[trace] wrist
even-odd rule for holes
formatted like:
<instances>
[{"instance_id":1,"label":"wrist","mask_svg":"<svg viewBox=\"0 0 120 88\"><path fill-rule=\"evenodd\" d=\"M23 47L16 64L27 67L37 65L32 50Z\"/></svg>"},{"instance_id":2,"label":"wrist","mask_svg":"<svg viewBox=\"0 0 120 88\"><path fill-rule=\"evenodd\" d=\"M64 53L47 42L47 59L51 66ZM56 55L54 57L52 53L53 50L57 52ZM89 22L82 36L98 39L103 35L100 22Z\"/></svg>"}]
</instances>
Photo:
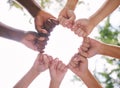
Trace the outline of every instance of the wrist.
<instances>
[{"instance_id":1,"label":"wrist","mask_svg":"<svg viewBox=\"0 0 120 88\"><path fill-rule=\"evenodd\" d=\"M105 48L105 44L100 42L98 48L98 52L96 53L100 54L104 54Z\"/></svg>"},{"instance_id":2,"label":"wrist","mask_svg":"<svg viewBox=\"0 0 120 88\"><path fill-rule=\"evenodd\" d=\"M42 72L34 67L33 67L30 69L33 74L38 75Z\"/></svg>"},{"instance_id":3,"label":"wrist","mask_svg":"<svg viewBox=\"0 0 120 88\"><path fill-rule=\"evenodd\" d=\"M88 18L90 24L92 28L93 29L98 23L96 21L96 20L92 15L90 18L89 16L89 20Z\"/></svg>"},{"instance_id":4,"label":"wrist","mask_svg":"<svg viewBox=\"0 0 120 88\"><path fill-rule=\"evenodd\" d=\"M51 79L50 83L50 87L48 88L59 88L60 84L60 82L58 82L55 80Z\"/></svg>"}]
</instances>

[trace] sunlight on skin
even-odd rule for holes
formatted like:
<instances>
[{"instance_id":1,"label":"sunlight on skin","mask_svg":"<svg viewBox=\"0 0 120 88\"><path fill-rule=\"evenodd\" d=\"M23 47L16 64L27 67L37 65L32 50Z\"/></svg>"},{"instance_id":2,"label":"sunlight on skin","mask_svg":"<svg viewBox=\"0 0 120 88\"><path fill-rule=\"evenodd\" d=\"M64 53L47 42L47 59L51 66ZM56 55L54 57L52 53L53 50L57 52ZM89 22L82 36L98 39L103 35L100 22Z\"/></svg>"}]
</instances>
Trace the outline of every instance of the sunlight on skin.
<instances>
[{"instance_id":1,"label":"sunlight on skin","mask_svg":"<svg viewBox=\"0 0 120 88\"><path fill-rule=\"evenodd\" d=\"M29 49L23 45L13 41L2 38L0 38L1 43L0 44L0 54L1 52L0 65L1 72L0 79L0 88L12 88L15 84L29 69L32 65L38 53L39 52L34 52L33 50ZM73 33L68 29L66 29L61 26L57 26L53 32L52 32L49 40L45 50L45 53L47 53L53 56L53 57L57 57L59 58L66 64L68 63L72 55L76 52L77 52L77 48L79 47L82 42L82 38L80 38ZM10 11L9 9L9 5L7 4L6 3L7 0L1 0L0 11L1 12L0 15L0 22L3 22L13 27L19 28L27 31L28 30L35 30L34 26L34 22L32 18L31 22L32 24L29 23L29 19L32 17L28 14L24 15L24 13L16 8L13 7ZM99 7L104 1L100 0L85 0L85 2L90 2L89 6L91 9L89 12L87 7L86 9L85 6L77 6L76 10L75 11L77 18L83 17L87 17ZM44 88L48 88L49 84L50 77L49 76L48 71L46 71L34 80L32 84L31 84L29 88L38 88L41 86ZM68 71L62 83L61 88L78 88L81 86L77 84L74 85L71 81L71 80L73 77L73 73L70 71ZM91 59L89 60L90 62L89 67L92 71L94 69L94 65L95 63L96 57L92 57L95 59ZM52 13L57 10L52 8L52 9L48 11L51 13ZM96 30L95 31L95 32L92 32L91 37L95 34ZM97 7L96 9L93 5L96 5ZM80 11L82 11L82 14L80 14ZM55 14L57 18L57 13L55 13ZM81 88L86 88L85 86ZM99 6L97 5L95 4L99 4ZM56 11L59 12L59 11L60 10Z\"/></svg>"}]
</instances>

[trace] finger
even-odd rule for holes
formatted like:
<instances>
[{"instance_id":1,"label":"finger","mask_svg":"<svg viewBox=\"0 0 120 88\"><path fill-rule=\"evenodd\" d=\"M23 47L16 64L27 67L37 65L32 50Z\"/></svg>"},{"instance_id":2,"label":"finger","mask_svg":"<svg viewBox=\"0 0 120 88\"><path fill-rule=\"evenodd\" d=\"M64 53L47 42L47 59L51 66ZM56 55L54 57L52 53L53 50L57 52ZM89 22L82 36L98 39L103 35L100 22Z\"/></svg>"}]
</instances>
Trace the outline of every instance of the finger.
<instances>
[{"instance_id":1,"label":"finger","mask_svg":"<svg viewBox=\"0 0 120 88\"><path fill-rule=\"evenodd\" d=\"M38 51L42 52L45 47L45 45L48 43L45 41L39 41L37 38L36 41L34 45L36 46Z\"/></svg>"},{"instance_id":2,"label":"finger","mask_svg":"<svg viewBox=\"0 0 120 88\"><path fill-rule=\"evenodd\" d=\"M75 31L79 29L79 27L77 23L75 21L71 29L71 30L75 32Z\"/></svg>"},{"instance_id":3,"label":"finger","mask_svg":"<svg viewBox=\"0 0 120 88\"><path fill-rule=\"evenodd\" d=\"M63 61L58 61L57 68L59 70L61 70L62 62Z\"/></svg>"},{"instance_id":4,"label":"finger","mask_svg":"<svg viewBox=\"0 0 120 88\"><path fill-rule=\"evenodd\" d=\"M84 37L83 40L84 42L89 43L90 42L90 38L88 37Z\"/></svg>"},{"instance_id":5,"label":"finger","mask_svg":"<svg viewBox=\"0 0 120 88\"><path fill-rule=\"evenodd\" d=\"M61 16L60 15L60 19L59 23L64 27L66 27L65 22L66 18Z\"/></svg>"},{"instance_id":6,"label":"finger","mask_svg":"<svg viewBox=\"0 0 120 88\"><path fill-rule=\"evenodd\" d=\"M58 25L59 24L59 20L52 18L50 18L51 22L55 25Z\"/></svg>"},{"instance_id":7,"label":"finger","mask_svg":"<svg viewBox=\"0 0 120 88\"><path fill-rule=\"evenodd\" d=\"M50 69L54 69L55 64L55 60L52 60L50 64Z\"/></svg>"},{"instance_id":8,"label":"finger","mask_svg":"<svg viewBox=\"0 0 120 88\"><path fill-rule=\"evenodd\" d=\"M74 23L74 21L76 17L73 11L72 10L68 10L67 15L68 13L68 18L65 24L68 28L72 28L72 27Z\"/></svg>"},{"instance_id":9,"label":"finger","mask_svg":"<svg viewBox=\"0 0 120 88\"><path fill-rule=\"evenodd\" d=\"M85 31L82 35L82 37L87 37L88 35Z\"/></svg>"},{"instance_id":10,"label":"finger","mask_svg":"<svg viewBox=\"0 0 120 88\"><path fill-rule=\"evenodd\" d=\"M43 56L44 63L47 64L49 63L49 60L47 55L45 53Z\"/></svg>"},{"instance_id":11,"label":"finger","mask_svg":"<svg viewBox=\"0 0 120 88\"><path fill-rule=\"evenodd\" d=\"M38 39L39 41L43 41L46 40L46 37L39 37Z\"/></svg>"},{"instance_id":12,"label":"finger","mask_svg":"<svg viewBox=\"0 0 120 88\"><path fill-rule=\"evenodd\" d=\"M70 68L75 68L76 66L76 64L72 61L71 61L68 66Z\"/></svg>"},{"instance_id":13,"label":"finger","mask_svg":"<svg viewBox=\"0 0 120 88\"><path fill-rule=\"evenodd\" d=\"M54 69L57 69L57 65L59 61L58 57L57 59L56 57L54 60Z\"/></svg>"},{"instance_id":14,"label":"finger","mask_svg":"<svg viewBox=\"0 0 120 88\"><path fill-rule=\"evenodd\" d=\"M42 28L44 23L42 19L40 18L42 17L36 16L35 19L35 27L38 32L43 33L47 33L47 31L46 30Z\"/></svg>"},{"instance_id":15,"label":"finger","mask_svg":"<svg viewBox=\"0 0 120 88\"><path fill-rule=\"evenodd\" d=\"M44 57L43 59L43 54L40 54L39 58L39 62L40 64L44 64L44 59L43 61Z\"/></svg>"},{"instance_id":16,"label":"finger","mask_svg":"<svg viewBox=\"0 0 120 88\"><path fill-rule=\"evenodd\" d=\"M60 23L63 17L64 16L59 16L58 19L59 23L62 24Z\"/></svg>"},{"instance_id":17,"label":"finger","mask_svg":"<svg viewBox=\"0 0 120 88\"><path fill-rule=\"evenodd\" d=\"M47 31L49 33L52 31L55 26L55 24L49 19L44 23L43 27L44 25L44 27Z\"/></svg>"},{"instance_id":18,"label":"finger","mask_svg":"<svg viewBox=\"0 0 120 88\"><path fill-rule=\"evenodd\" d=\"M61 70L65 72L67 71L67 66L63 63L62 62Z\"/></svg>"},{"instance_id":19,"label":"finger","mask_svg":"<svg viewBox=\"0 0 120 88\"><path fill-rule=\"evenodd\" d=\"M36 25L37 32L39 33L48 34L47 30L40 26L41 25Z\"/></svg>"},{"instance_id":20,"label":"finger","mask_svg":"<svg viewBox=\"0 0 120 88\"><path fill-rule=\"evenodd\" d=\"M90 46L90 44L89 43L85 43L85 41L82 45L82 47L84 47L89 48Z\"/></svg>"},{"instance_id":21,"label":"finger","mask_svg":"<svg viewBox=\"0 0 120 88\"><path fill-rule=\"evenodd\" d=\"M72 20L66 19L64 23L64 24L66 27L71 29L73 25L74 21Z\"/></svg>"},{"instance_id":22,"label":"finger","mask_svg":"<svg viewBox=\"0 0 120 88\"><path fill-rule=\"evenodd\" d=\"M79 55L77 59L75 60L77 63L77 65L82 62L87 58L83 57L85 56Z\"/></svg>"},{"instance_id":23,"label":"finger","mask_svg":"<svg viewBox=\"0 0 120 88\"><path fill-rule=\"evenodd\" d=\"M89 48L85 47L82 45L79 49L78 47L78 51L80 49L86 52L87 50L88 52Z\"/></svg>"},{"instance_id":24,"label":"finger","mask_svg":"<svg viewBox=\"0 0 120 88\"><path fill-rule=\"evenodd\" d=\"M83 51L84 50L79 49L80 56L81 55L85 57L89 57L88 56L87 52Z\"/></svg>"}]
</instances>

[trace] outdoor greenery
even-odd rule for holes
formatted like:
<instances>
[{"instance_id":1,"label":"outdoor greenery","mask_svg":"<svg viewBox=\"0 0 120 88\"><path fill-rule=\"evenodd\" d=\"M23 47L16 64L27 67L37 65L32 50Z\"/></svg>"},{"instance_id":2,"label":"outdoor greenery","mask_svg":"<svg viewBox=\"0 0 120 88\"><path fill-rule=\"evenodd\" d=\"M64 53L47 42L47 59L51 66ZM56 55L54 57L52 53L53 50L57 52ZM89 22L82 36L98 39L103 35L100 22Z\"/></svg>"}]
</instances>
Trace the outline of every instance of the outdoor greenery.
<instances>
[{"instance_id":1,"label":"outdoor greenery","mask_svg":"<svg viewBox=\"0 0 120 88\"><path fill-rule=\"evenodd\" d=\"M116 58L109 57L105 56L100 57L103 59L105 59L105 62L103 71L101 72L94 71L94 74L96 78L100 81L102 85L104 85L105 88L118 88L120 85L120 60L119 60ZM98 29L99 27L99 32L100 36L98 36L95 38L105 43L110 44L116 45L120 46L120 41L118 41L118 35L120 35L120 26L117 27L119 28L114 28L112 24L111 26L110 19L110 18L109 16L104 25L105 26L99 26ZM53 0L38 0L42 8L45 8L46 6L49 7L53 1ZM12 0L8 0L8 2L10 5L10 7L15 6L15 7L20 9L23 10L23 7L22 7L17 3ZM64 0L55 0L58 4L59 3L60 6L64 6L63 5L62 1ZM74 78L78 81L81 81L75 76ZM79 3L83 2L81 1L83 0L79 0Z\"/></svg>"},{"instance_id":2,"label":"outdoor greenery","mask_svg":"<svg viewBox=\"0 0 120 88\"><path fill-rule=\"evenodd\" d=\"M104 64L104 70L101 72L95 72L95 74L99 81L104 85L105 85L105 88L118 88L120 85L120 61L119 59L105 56L101 57L104 58L106 60L106 64ZM112 25L111 23L110 25L110 17L108 17L108 19L106 21L104 26L102 27L101 25L99 28L99 32L100 36L96 38L98 39L105 43L109 44L116 45L120 46L120 41L118 41L118 36L120 33L120 28L118 25L118 29L115 29ZM102 76L104 80L101 80L99 76Z\"/></svg>"}]
</instances>

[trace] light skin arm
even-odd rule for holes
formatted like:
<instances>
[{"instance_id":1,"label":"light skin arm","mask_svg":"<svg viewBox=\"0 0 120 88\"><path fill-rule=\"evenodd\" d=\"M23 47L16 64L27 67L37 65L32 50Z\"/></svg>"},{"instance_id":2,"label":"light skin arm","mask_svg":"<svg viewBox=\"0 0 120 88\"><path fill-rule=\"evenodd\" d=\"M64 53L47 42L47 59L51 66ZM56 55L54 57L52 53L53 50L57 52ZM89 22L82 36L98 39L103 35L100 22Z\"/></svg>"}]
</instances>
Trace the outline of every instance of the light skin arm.
<instances>
[{"instance_id":1,"label":"light skin arm","mask_svg":"<svg viewBox=\"0 0 120 88\"><path fill-rule=\"evenodd\" d=\"M120 4L120 0L106 0L104 4L91 16L90 16L89 20L91 20L89 21L94 23L91 23L95 26L99 23L106 17L112 13Z\"/></svg>"},{"instance_id":2,"label":"light skin arm","mask_svg":"<svg viewBox=\"0 0 120 88\"><path fill-rule=\"evenodd\" d=\"M84 37L83 43L80 48L79 51L83 56L87 57L91 57L97 54L99 54L113 57L120 59L120 54L119 50L120 52L120 47L115 45L106 44L101 42L94 39L92 39L88 37L86 37L85 39ZM87 52L82 52L82 51L86 51Z\"/></svg>"},{"instance_id":3,"label":"light skin arm","mask_svg":"<svg viewBox=\"0 0 120 88\"><path fill-rule=\"evenodd\" d=\"M74 23L75 17L76 19L74 12L75 8L77 4L78 0L67 0L67 2L63 9L61 10L59 14L58 19L61 25L65 27L72 28L72 27Z\"/></svg>"},{"instance_id":4,"label":"light skin arm","mask_svg":"<svg viewBox=\"0 0 120 88\"><path fill-rule=\"evenodd\" d=\"M81 37L82 36L83 37L87 36L91 33L95 26L99 24L103 19L111 14L120 4L120 0L106 0L104 4L92 15L87 19L86 18L80 19L77 20L73 26L71 30L77 35Z\"/></svg>"},{"instance_id":5,"label":"light skin arm","mask_svg":"<svg viewBox=\"0 0 120 88\"><path fill-rule=\"evenodd\" d=\"M23 78L17 82L17 84L13 87L16 88L28 88L28 87L36 77L40 74L42 73L40 72L46 71L44 70L48 69L49 64L52 58L49 56L44 54L43 56L43 54L39 54L37 57L35 62L34 63L34 64L29 71L25 74Z\"/></svg>"},{"instance_id":6,"label":"light skin arm","mask_svg":"<svg viewBox=\"0 0 120 88\"><path fill-rule=\"evenodd\" d=\"M50 73L50 77L51 77L49 88L59 88L62 81L67 71L67 67L63 62L58 60L59 59L54 59L56 60L53 60L51 64L49 69Z\"/></svg>"},{"instance_id":7,"label":"light skin arm","mask_svg":"<svg viewBox=\"0 0 120 88\"><path fill-rule=\"evenodd\" d=\"M84 83L85 83L88 88L102 88L102 87L91 73L88 69L88 62L87 58L84 57L80 54L78 53L74 55L71 60L68 66L70 70L74 73L79 77L81 78Z\"/></svg>"}]
</instances>

